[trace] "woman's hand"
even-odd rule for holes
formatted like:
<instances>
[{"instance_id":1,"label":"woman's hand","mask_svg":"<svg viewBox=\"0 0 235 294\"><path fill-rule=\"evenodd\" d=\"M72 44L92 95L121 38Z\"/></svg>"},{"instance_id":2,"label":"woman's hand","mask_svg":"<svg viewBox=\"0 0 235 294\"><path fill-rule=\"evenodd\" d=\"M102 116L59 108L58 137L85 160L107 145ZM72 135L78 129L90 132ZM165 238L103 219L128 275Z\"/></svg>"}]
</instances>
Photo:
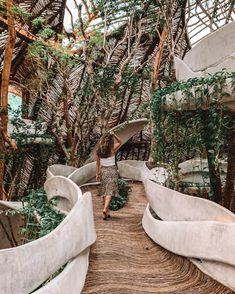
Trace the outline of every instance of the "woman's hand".
<instances>
[{"instance_id":1,"label":"woman's hand","mask_svg":"<svg viewBox=\"0 0 235 294\"><path fill-rule=\"evenodd\" d=\"M99 183L100 179L100 174L96 174L96 181L98 181Z\"/></svg>"}]
</instances>

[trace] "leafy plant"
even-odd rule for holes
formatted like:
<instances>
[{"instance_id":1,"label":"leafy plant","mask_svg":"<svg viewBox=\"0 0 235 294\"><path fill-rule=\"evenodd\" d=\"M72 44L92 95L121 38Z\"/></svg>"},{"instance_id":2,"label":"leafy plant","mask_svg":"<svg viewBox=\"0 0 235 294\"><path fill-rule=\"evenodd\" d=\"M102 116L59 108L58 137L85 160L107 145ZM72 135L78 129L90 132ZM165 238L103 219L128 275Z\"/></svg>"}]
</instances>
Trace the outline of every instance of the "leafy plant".
<instances>
[{"instance_id":1,"label":"leafy plant","mask_svg":"<svg viewBox=\"0 0 235 294\"><path fill-rule=\"evenodd\" d=\"M25 227L22 227L20 232L23 236L24 242L29 242L46 235L56 228L61 222L64 218L66 216L52 207L56 204L56 200L53 199L49 202L46 195L44 189L40 189L31 192L26 198L26 204L21 208L16 211L16 212L25 217Z\"/></svg>"},{"instance_id":2,"label":"leafy plant","mask_svg":"<svg viewBox=\"0 0 235 294\"><path fill-rule=\"evenodd\" d=\"M209 169L211 191L210 192L211 199L221 202L221 196L220 161L225 158L227 153L228 139L235 126L235 117L222 103L222 97L231 95L227 91L228 82L234 93L234 88L235 72L229 73L222 71L206 77L189 79L188 81L175 83L154 92L151 103L151 116L154 126L153 140L155 141L154 155L157 162L163 162L168 163L170 169L177 188L178 176L178 164L183 161L195 157L207 157Z\"/></svg>"},{"instance_id":3,"label":"leafy plant","mask_svg":"<svg viewBox=\"0 0 235 294\"><path fill-rule=\"evenodd\" d=\"M120 178L118 180L118 194L117 196L112 198L110 205L110 210L111 210L115 211L120 209L124 207L128 200L128 194L130 190L130 186L128 186L128 184L124 179Z\"/></svg>"}]
</instances>

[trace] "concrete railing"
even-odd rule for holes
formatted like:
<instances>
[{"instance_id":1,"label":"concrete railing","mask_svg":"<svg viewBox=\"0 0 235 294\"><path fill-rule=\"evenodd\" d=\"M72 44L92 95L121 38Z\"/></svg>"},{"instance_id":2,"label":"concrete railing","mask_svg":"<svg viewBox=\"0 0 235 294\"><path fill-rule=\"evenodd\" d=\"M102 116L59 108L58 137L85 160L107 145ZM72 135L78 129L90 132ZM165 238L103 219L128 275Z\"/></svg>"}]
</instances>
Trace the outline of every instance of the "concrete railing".
<instances>
[{"instance_id":1,"label":"concrete railing","mask_svg":"<svg viewBox=\"0 0 235 294\"><path fill-rule=\"evenodd\" d=\"M91 162L80 168L76 168L62 165L56 165L50 166L47 170L47 180L44 186L48 199L58 197L58 203L55 208L65 213L66 217L58 227L46 236L27 244L13 248L0 250L0 265L3 270L0 276L0 293L15 294L23 294L30 293L38 287L53 274L66 264L65 268L60 274L38 290L32 293L62 294L66 293L75 294L79 294L82 290L87 272L88 266L89 246L96 241L96 236L93 215L91 194L88 192L82 195L80 188L78 187L94 180L95 176L95 163ZM115 131L124 143L128 140L135 134L144 128L147 122L146 118L128 122L114 128ZM20 203L0 201L2 206L10 208L18 208L22 205ZM136 170L136 177L140 177L139 167ZM138 167L144 163L137 163Z\"/></svg>"},{"instance_id":2,"label":"concrete railing","mask_svg":"<svg viewBox=\"0 0 235 294\"><path fill-rule=\"evenodd\" d=\"M215 279L234 290L235 284L233 280L235 272L234 235L235 237L235 215L231 212L219 205L208 200L186 195L167 188L162 185L167 181L165 169L160 166L157 178L147 167L145 163L140 161L127 160L118 162L119 173L121 177L127 178L143 182L149 203L145 212L142 223L147 234L157 243L163 247L175 253L188 257L203 271ZM82 185L94 177L95 173L95 163L93 162L82 167L71 173L68 178L73 180L78 184ZM161 220L154 218L149 209L150 206ZM78 181L81 174L82 181ZM61 275L62 281L66 279ZM64 174L63 169L60 173Z\"/></svg>"},{"instance_id":3,"label":"concrete railing","mask_svg":"<svg viewBox=\"0 0 235 294\"><path fill-rule=\"evenodd\" d=\"M145 212L142 222L144 228L147 234L157 243L173 253L188 257L195 264L204 272L213 278L231 289L235 290L235 283L234 279L235 271L235 253L234 249L235 245L235 216L232 212L217 204L208 200L183 194L160 185L148 179L145 182L145 189L149 204ZM150 212L150 206L159 219L155 218Z\"/></svg>"},{"instance_id":4,"label":"concrete railing","mask_svg":"<svg viewBox=\"0 0 235 294\"><path fill-rule=\"evenodd\" d=\"M48 284L34 293L79 293L84 283L88 265L88 247L95 242L96 236L94 224L91 194L88 192L83 195L79 187L70 180L61 176L54 176L45 182L45 189L49 198L58 197L67 200L66 206L62 206L62 209L67 208L68 213L66 217L57 228L47 235L30 243L13 248L0 250L0 266L3 269L0 276L0 293L15 294L23 294L30 293L39 286L64 265L71 261L63 272L62 276L57 278L59 283ZM67 276L66 272L69 272L68 279L73 279L73 283L65 283L63 287L58 291L58 286L61 282ZM70 276L70 269L76 266L78 270L79 274Z\"/></svg>"},{"instance_id":5,"label":"concrete railing","mask_svg":"<svg viewBox=\"0 0 235 294\"><path fill-rule=\"evenodd\" d=\"M207 86L209 91L208 95L203 97L200 97L200 102L195 99L188 99L187 96L187 92L184 93L183 91L177 91L171 94L166 95L166 104L165 109L169 111L175 109L180 108L180 110L191 110L189 111L196 110L199 106L203 108L204 109L208 109L210 107L210 103L213 101L214 97L214 88L211 86ZM220 98L221 103L226 107L233 112L235 112L235 95L233 87L233 81L231 78L227 78L225 83L221 88L221 90L223 94ZM198 90L202 88L202 87L203 86L199 85L197 86L193 86L191 89L191 93L195 93L194 97L198 97L197 96L196 94Z\"/></svg>"},{"instance_id":6,"label":"concrete railing","mask_svg":"<svg viewBox=\"0 0 235 294\"><path fill-rule=\"evenodd\" d=\"M203 271L215 279L234 290L235 288L235 283L233 278L235 273L235 256L234 251L235 237L235 216L232 212L217 204L208 200L183 194L165 187L162 185L167 181L165 169L160 166L157 178L149 169L144 162L132 160L125 160L118 162L119 173L121 177L127 178L143 182L149 203L147 207L142 221L143 227L148 235L157 243L172 252L189 258ZM78 184L82 185L86 182L90 181L95 175L95 163L93 162L82 167L71 173L68 177L73 180ZM150 206L161 220L154 218L150 211ZM79 180L80 174L82 181Z\"/></svg>"},{"instance_id":7,"label":"concrete railing","mask_svg":"<svg viewBox=\"0 0 235 294\"><path fill-rule=\"evenodd\" d=\"M145 119L139 119L125 122L112 128L111 131L115 132L115 134L121 139L121 143L122 142L120 147L124 144L132 137L139 132L142 131L147 124L148 122L148 120L144 118ZM95 159L95 152L97 148L98 145L96 144L89 158L86 162L86 163L93 162Z\"/></svg>"},{"instance_id":8,"label":"concrete railing","mask_svg":"<svg viewBox=\"0 0 235 294\"><path fill-rule=\"evenodd\" d=\"M175 57L175 61L176 75L177 80L186 80L193 77L198 76L202 76L209 73L212 74L221 70L226 69L230 71L235 71L235 33L234 35L235 27L235 22L231 22L202 39L198 44L188 51L183 60L178 59L180 58Z\"/></svg>"},{"instance_id":9,"label":"concrete railing","mask_svg":"<svg viewBox=\"0 0 235 294\"><path fill-rule=\"evenodd\" d=\"M143 219L143 226L147 234L156 242L165 248L175 253L188 257L203 271L223 284L235 290L235 282L234 278L235 274L235 216L233 213L219 205L208 200L186 195L157 184L147 179L145 183L146 194L149 201L149 205L146 209ZM235 23L234 21L204 38L186 54L184 60L175 57L176 76L177 80L185 80L195 77L205 76L209 73L215 73L225 68L230 71L235 71ZM197 101L188 101L186 92L178 91L166 97L166 109L174 109L178 107L182 110L194 110L199 106ZM222 103L232 111L235 112L235 96L232 83L232 79L227 78L222 90L223 94L220 98ZM210 92L214 91L212 87L208 86L209 94L205 97L204 101L200 101L200 107L207 109L211 98ZM183 175L187 174L189 170L187 162L181 165ZM149 206L153 209L155 213L161 220L153 217L149 210ZM202 85L192 87L192 91L196 92ZM192 171L192 164L190 168Z\"/></svg>"}]
</instances>

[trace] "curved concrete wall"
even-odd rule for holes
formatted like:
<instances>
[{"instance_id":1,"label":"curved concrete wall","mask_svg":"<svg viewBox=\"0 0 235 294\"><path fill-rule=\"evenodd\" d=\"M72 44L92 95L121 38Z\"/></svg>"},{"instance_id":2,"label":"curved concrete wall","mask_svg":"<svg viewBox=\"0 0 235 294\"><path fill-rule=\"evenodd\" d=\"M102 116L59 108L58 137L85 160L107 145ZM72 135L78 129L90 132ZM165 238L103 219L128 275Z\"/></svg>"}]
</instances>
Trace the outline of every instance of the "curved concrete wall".
<instances>
[{"instance_id":1,"label":"curved concrete wall","mask_svg":"<svg viewBox=\"0 0 235 294\"><path fill-rule=\"evenodd\" d=\"M232 22L210 34L204 38L191 49L185 56L184 60L193 71L205 70L206 68L214 66L222 62L226 58L234 55L235 51L235 22ZM233 57L230 62L231 70L235 72L235 62Z\"/></svg>"},{"instance_id":2,"label":"curved concrete wall","mask_svg":"<svg viewBox=\"0 0 235 294\"><path fill-rule=\"evenodd\" d=\"M51 275L56 272L59 268L78 255L95 242L96 236L94 225L91 194L89 193L83 196L79 188L68 179L64 178L63 183L67 181L75 187L69 191L71 201L77 200L74 206L70 212L60 225L48 235L32 242L18 247L2 250L0 250L0 266L3 270L0 276L0 293L17 294L23 294L32 292L36 288ZM55 177L49 180L51 186L58 184L58 179ZM63 195L64 191L61 192L58 186L54 191L56 192L54 196ZM50 197L53 197L53 191L50 190ZM44 186L47 190L48 183Z\"/></svg>"},{"instance_id":3,"label":"curved concrete wall","mask_svg":"<svg viewBox=\"0 0 235 294\"><path fill-rule=\"evenodd\" d=\"M235 271L234 246L235 215L228 210L217 204L207 200L186 195L159 185L148 180L145 183L146 193L151 207L161 220L154 219L147 207L143 220L143 225L148 235L154 240L162 246L175 253L193 258L192 261L203 271L223 284L235 290ZM202 40L186 54L184 60L175 57L176 76L177 80L185 80L196 77L206 76L210 73L215 73L225 68L230 71L235 71L235 21L210 34ZM193 110L197 108L197 101L193 101L189 104L185 95L182 91L178 91L167 97L166 109L174 109L178 107L183 110ZM235 113L235 96L232 83L232 79L228 78L223 88L223 92L228 94L220 97L223 104ZM186 175L190 172L188 166L188 162L181 164L181 174ZM208 98L206 97L203 106L205 110L208 106ZM191 89L195 93L200 86L196 86ZM208 87L209 91L213 92L212 88ZM190 169L194 168L191 163Z\"/></svg>"},{"instance_id":4,"label":"curved concrete wall","mask_svg":"<svg viewBox=\"0 0 235 294\"><path fill-rule=\"evenodd\" d=\"M200 269L230 288L234 290L235 286L233 279L235 271L235 254L232 253L235 242L235 215L231 212L219 205L208 200L187 195L174 191L156 183L157 179L147 167L144 162L129 160L118 162L119 173L123 177L133 179L144 183L149 204L154 211L162 220L155 219L151 214L148 206L145 212L142 223L147 234L156 242L165 248L175 253L191 258L196 265L200 265ZM95 170L95 163L83 166L81 169L83 178L82 183L94 176ZM166 174L163 167L159 171L159 183L164 184L166 180ZM68 177L74 176L78 184L78 176L81 171L79 169ZM188 169L187 164L182 164L182 170L187 173ZM201 259L200 263L194 258Z\"/></svg>"},{"instance_id":5,"label":"curved concrete wall","mask_svg":"<svg viewBox=\"0 0 235 294\"><path fill-rule=\"evenodd\" d=\"M78 294L82 291L85 281L89 263L89 248L87 248L71 261L68 264L62 272L58 276L48 283L43 287L32 293L37 294L67 294L65 293L74 294Z\"/></svg>"},{"instance_id":6,"label":"curved concrete wall","mask_svg":"<svg viewBox=\"0 0 235 294\"><path fill-rule=\"evenodd\" d=\"M67 166L59 164L55 164L47 168L47 179L54 176L62 176L67 177L75 171L77 170L77 168L69 166Z\"/></svg>"},{"instance_id":7,"label":"curved concrete wall","mask_svg":"<svg viewBox=\"0 0 235 294\"><path fill-rule=\"evenodd\" d=\"M146 195L149 201L150 205L160 218L167 221L192 221L199 220L203 221L210 220L220 220L235 222L235 215L230 211L214 202L210 201L206 199L186 195L157 184L149 180L147 180L145 185Z\"/></svg>"},{"instance_id":8,"label":"curved concrete wall","mask_svg":"<svg viewBox=\"0 0 235 294\"><path fill-rule=\"evenodd\" d=\"M213 221L163 221L155 219L151 216L150 212L147 208L143 220L143 225L146 232L154 241L170 251L183 256L216 261L234 266L235 266L235 258L234 249L231 253L231 249L234 247L235 241L235 223L225 223Z\"/></svg>"},{"instance_id":9,"label":"curved concrete wall","mask_svg":"<svg viewBox=\"0 0 235 294\"><path fill-rule=\"evenodd\" d=\"M149 204L154 211L162 220L154 219L147 206L142 222L146 233L156 242L167 249L175 253L188 257L206 273L232 289L235 289L235 284L233 278L235 271L235 255L229 253L233 251L235 234L235 215L231 212L219 205L208 200L190 196L172 190L162 186L166 182L167 178L164 168L159 168L158 178L149 170L144 162L129 160L118 162L119 173L123 177L143 182L144 184ZM94 176L95 172L95 162L82 167L68 177L75 180L78 184L82 184ZM187 164L183 164L182 169L187 173ZM79 182L79 174L82 174L82 181ZM194 258L201 259L200 263Z\"/></svg>"},{"instance_id":10,"label":"curved concrete wall","mask_svg":"<svg viewBox=\"0 0 235 294\"><path fill-rule=\"evenodd\" d=\"M235 33L234 35L235 27L235 21L226 25L205 37L190 50L187 53L184 58L184 60L180 60L179 58L175 57L175 62L176 76L177 80L186 80L190 78L198 77L207 75L208 73L212 74L222 70L222 69L226 69L229 71L235 71Z\"/></svg>"},{"instance_id":11,"label":"curved concrete wall","mask_svg":"<svg viewBox=\"0 0 235 294\"><path fill-rule=\"evenodd\" d=\"M50 294L67 293L78 294L82 291L88 267L89 246L95 242L96 236L94 224L91 195L88 191L83 195L77 185L81 186L92 180L95 176L95 161L78 169L73 167L60 165L54 165L48 168L47 173L47 180L44 186L47 194L48 199L56 197L59 199L56 208L68 214L62 223L52 232L44 237L27 244L14 248L4 250L0 250L0 265L3 270L0 276L0 293L15 294L23 294L30 293L39 286L62 266L68 263L64 270L54 279L33 293L43 293ZM143 129L147 122L146 118L122 124L113 129L124 143L136 133ZM18 208L21 203L11 203L3 201L1 203L4 207L14 208ZM137 173L140 178L139 168ZM140 163L136 163L139 167Z\"/></svg>"},{"instance_id":12,"label":"curved concrete wall","mask_svg":"<svg viewBox=\"0 0 235 294\"><path fill-rule=\"evenodd\" d=\"M122 143L120 147L124 144L132 137L137 133L144 129L145 126L147 125L148 121L147 119L137 119L139 120L128 121L116 126L109 131L114 131L117 136L121 139ZM97 148L98 144L97 143L91 154L89 158L86 162L87 163L91 162L95 160L95 152Z\"/></svg>"},{"instance_id":13,"label":"curved concrete wall","mask_svg":"<svg viewBox=\"0 0 235 294\"><path fill-rule=\"evenodd\" d=\"M189 101L185 95L187 95L187 92L186 94L181 91L177 91L172 94L168 95L166 95L166 104L165 108L166 110L170 110L180 108L180 110L194 110L198 108L198 102L193 100ZM235 94L233 88L233 82L231 78L227 78L225 83L221 91L225 94L220 98L224 106L231 110L231 111L235 112ZM209 94L208 97L206 95L202 101L200 101L200 106L205 109L208 109L210 101L214 98L212 94L212 98ZM199 85L200 86L195 86L191 88L191 93L196 93L197 89L201 89L203 87ZM207 86L209 90L209 93L213 93L213 87ZM196 94L193 96L197 97Z\"/></svg>"},{"instance_id":14,"label":"curved concrete wall","mask_svg":"<svg viewBox=\"0 0 235 294\"><path fill-rule=\"evenodd\" d=\"M90 181L94 178L95 178L96 174L96 163L95 162L89 163L77 169L67 177L70 179L79 186L80 186Z\"/></svg>"},{"instance_id":15,"label":"curved concrete wall","mask_svg":"<svg viewBox=\"0 0 235 294\"><path fill-rule=\"evenodd\" d=\"M235 290L235 283L234 279L235 269L235 255L234 247L235 242L234 238L235 234L235 216L232 212L217 204L208 200L186 195L162 186L149 180L145 182L146 195L149 201L149 205L161 220L156 219L152 216L147 206L142 222L144 228L146 232L152 239L163 247L177 254L191 258L193 262L204 272L231 289Z\"/></svg>"}]
</instances>

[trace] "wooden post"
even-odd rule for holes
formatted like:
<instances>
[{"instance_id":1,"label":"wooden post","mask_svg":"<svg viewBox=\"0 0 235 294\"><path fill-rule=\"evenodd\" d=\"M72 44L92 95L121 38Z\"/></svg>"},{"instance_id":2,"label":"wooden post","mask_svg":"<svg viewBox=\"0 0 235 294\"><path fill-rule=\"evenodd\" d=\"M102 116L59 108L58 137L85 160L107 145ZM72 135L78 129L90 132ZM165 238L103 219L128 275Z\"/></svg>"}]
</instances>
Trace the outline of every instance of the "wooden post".
<instances>
[{"instance_id":1,"label":"wooden post","mask_svg":"<svg viewBox=\"0 0 235 294\"><path fill-rule=\"evenodd\" d=\"M10 139L7 133L8 115L8 88L9 84L11 67L13 51L15 45L16 37L16 33L14 25L14 18L12 10L13 6L13 0L7 0L7 8L8 30L8 38L5 50L3 69L2 73L1 92L1 109L0 116L1 120L0 125L0 156L0 199L5 199L4 192L3 184L4 178L5 153L5 142L7 142L16 150L16 145L14 141Z\"/></svg>"},{"instance_id":2,"label":"wooden post","mask_svg":"<svg viewBox=\"0 0 235 294\"><path fill-rule=\"evenodd\" d=\"M235 181L235 131L233 131L231 135L228 148L227 171L226 182L224 192L224 206L234 212L235 207L235 203L234 199L235 195L234 187Z\"/></svg>"},{"instance_id":3,"label":"wooden post","mask_svg":"<svg viewBox=\"0 0 235 294\"><path fill-rule=\"evenodd\" d=\"M154 90L156 87L158 79L159 73L162 57L164 45L168 36L168 31L166 27L165 25L162 32L159 43L159 47L155 58L154 68L152 84L152 89Z\"/></svg>"}]
</instances>

